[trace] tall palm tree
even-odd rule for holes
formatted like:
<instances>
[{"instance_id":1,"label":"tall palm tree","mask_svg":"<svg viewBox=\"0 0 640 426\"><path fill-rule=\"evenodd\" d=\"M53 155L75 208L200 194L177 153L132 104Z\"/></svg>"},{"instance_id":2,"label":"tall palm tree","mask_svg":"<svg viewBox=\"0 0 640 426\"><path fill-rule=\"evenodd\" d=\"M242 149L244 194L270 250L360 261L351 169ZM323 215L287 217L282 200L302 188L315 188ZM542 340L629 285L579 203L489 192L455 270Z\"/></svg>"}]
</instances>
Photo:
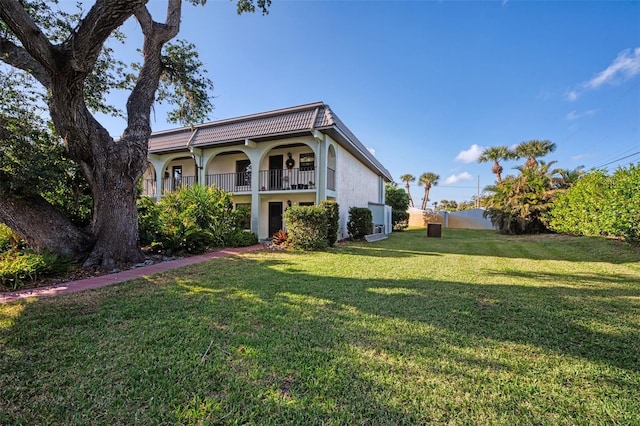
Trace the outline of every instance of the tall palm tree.
<instances>
[{"instance_id":1,"label":"tall palm tree","mask_svg":"<svg viewBox=\"0 0 640 426\"><path fill-rule=\"evenodd\" d=\"M523 142L518 145L515 150L516 155L520 158L527 158L525 165L526 168L535 168L538 164L537 158L545 156L556 149L556 144L548 140L532 140Z\"/></svg>"},{"instance_id":2,"label":"tall palm tree","mask_svg":"<svg viewBox=\"0 0 640 426\"><path fill-rule=\"evenodd\" d=\"M401 176L400 175L400 180L404 182L405 184L406 192L407 192L411 208L412 207L414 207L414 203L410 193L410 182L414 182L416 179L413 175L409 174L405 174Z\"/></svg>"},{"instance_id":3,"label":"tall palm tree","mask_svg":"<svg viewBox=\"0 0 640 426\"><path fill-rule=\"evenodd\" d=\"M511 159L516 158L516 154L512 151L506 146L498 146L494 147L491 147L484 150L481 155L478 159L478 163L482 163L491 161L495 162L491 170L493 174L495 174L498 182L500 182L502 179L501 175L503 171L503 167L498 163L502 160L507 160Z\"/></svg>"},{"instance_id":4,"label":"tall palm tree","mask_svg":"<svg viewBox=\"0 0 640 426\"><path fill-rule=\"evenodd\" d=\"M418 183L420 186L424 186L425 190L424 197L422 201L422 210L426 210L428 199L429 201L429 192L432 187L433 186L437 185L440 176L434 173L430 172L425 172L419 177Z\"/></svg>"}]
</instances>

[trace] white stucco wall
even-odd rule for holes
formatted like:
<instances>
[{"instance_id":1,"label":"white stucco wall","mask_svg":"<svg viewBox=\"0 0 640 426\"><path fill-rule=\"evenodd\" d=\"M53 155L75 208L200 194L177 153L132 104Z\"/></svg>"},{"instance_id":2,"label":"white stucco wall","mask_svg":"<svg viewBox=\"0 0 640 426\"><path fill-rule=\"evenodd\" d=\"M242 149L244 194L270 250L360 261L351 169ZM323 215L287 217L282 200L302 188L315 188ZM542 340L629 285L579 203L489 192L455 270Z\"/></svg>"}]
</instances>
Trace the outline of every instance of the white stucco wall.
<instances>
[{"instance_id":1,"label":"white stucco wall","mask_svg":"<svg viewBox=\"0 0 640 426\"><path fill-rule=\"evenodd\" d=\"M376 203L380 202L379 197L379 176L364 165L351 154L336 143L337 153L336 178L336 191L337 195L336 200L340 207L340 228L338 238L348 238L347 224L350 207L368 207L369 202Z\"/></svg>"},{"instance_id":2,"label":"white stucco wall","mask_svg":"<svg viewBox=\"0 0 640 426\"><path fill-rule=\"evenodd\" d=\"M206 174L209 175L213 174L236 173L236 162L240 160L247 160L248 158L246 154L241 152L239 153L230 154L224 155L217 155L212 159L208 165Z\"/></svg>"}]
</instances>

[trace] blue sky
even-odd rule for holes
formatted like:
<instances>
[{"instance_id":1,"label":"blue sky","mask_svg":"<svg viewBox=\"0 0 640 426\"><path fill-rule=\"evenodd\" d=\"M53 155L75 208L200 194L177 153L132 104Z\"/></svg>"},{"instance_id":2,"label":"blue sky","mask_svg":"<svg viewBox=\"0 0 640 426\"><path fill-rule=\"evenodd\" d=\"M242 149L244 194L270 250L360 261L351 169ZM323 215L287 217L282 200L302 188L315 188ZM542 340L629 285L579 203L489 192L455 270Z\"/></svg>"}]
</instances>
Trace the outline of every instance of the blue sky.
<instances>
[{"instance_id":1,"label":"blue sky","mask_svg":"<svg viewBox=\"0 0 640 426\"><path fill-rule=\"evenodd\" d=\"M557 167L605 167L613 171L617 166L640 162L640 3L625 1L439 1L273 1L269 15L253 14L236 15L234 2L209 0L203 8L185 4L180 37L196 44L215 87L211 121L323 100L391 172L397 182L402 174L438 173L442 179L430 192L431 202L443 199L470 200L480 187L495 183L490 164L478 164L475 160L484 147L513 144L532 139L550 139L558 148L544 160L558 160ZM164 121L164 108L156 109L154 131L176 127ZM151 0L152 12L159 21L163 16L165 1ZM139 30L134 21L124 26L133 47ZM123 124L110 120L104 122L115 136L121 134ZM411 189L417 204L423 190L415 184ZM519 162L505 162L505 174L510 174Z\"/></svg>"}]
</instances>

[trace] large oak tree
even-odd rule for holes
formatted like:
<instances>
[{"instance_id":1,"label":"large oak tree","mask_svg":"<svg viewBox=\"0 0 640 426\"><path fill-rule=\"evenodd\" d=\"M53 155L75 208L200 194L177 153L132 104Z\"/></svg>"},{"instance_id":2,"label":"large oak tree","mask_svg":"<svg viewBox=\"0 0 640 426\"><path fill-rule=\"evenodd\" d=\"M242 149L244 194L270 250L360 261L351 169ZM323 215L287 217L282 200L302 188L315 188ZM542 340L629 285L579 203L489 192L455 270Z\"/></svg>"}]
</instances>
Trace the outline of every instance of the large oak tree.
<instances>
[{"instance_id":1,"label":"large oak tree","mask_svg":"<svg viewBox=\"0 0 640 426\"><path fill-rule=\"evenodd\" d=\"M141 255L138 245L136 198L136 186L147 165L147 144L151 131L150 114L157 97L179 102L172 118L186 122L204 119L210 107L207 91L211 83L198 72L197 54L188 43L170 44L180 30L182 4L181 0L168 0L165 22L156 22L147 8L148 0L96 0L86 12L62 13L54 9L56 1L34 0L0 0L0 59L6 64L0 71L7 79L7 71L22 73L39 86L55 132L65 145L58 155L65 156L75 164L87 183L93 203L92 223L82 229L38 192L11 183L11 174L7 173L0 183L0 221L7 224L36 249L47 248L59 253L66 253L85 263L109 268L141 260ZM110 37L124 37L118 30L130 18L136 18L143 33L142 62L127 72L122 71L122 63L111 57L113 52L105 46ZM9 113L0 117L0 155L8 155L9 147L40 146L47 129L40 125L35 133L16 126L25 118ZM129 90L124 116L127 124L122 136L114 139L94 115L95 111L119 112L104 102L106 92L115 87ZM265 14L271 0L238 0L238 13L255 11L256 6ZM20 94L3 99L17 99L14 110L21 111ZM204 4L205 0L189 0L193 4ZM172 83L177 89L172 92L166 90Z\"/></svg>"}]
</instances>

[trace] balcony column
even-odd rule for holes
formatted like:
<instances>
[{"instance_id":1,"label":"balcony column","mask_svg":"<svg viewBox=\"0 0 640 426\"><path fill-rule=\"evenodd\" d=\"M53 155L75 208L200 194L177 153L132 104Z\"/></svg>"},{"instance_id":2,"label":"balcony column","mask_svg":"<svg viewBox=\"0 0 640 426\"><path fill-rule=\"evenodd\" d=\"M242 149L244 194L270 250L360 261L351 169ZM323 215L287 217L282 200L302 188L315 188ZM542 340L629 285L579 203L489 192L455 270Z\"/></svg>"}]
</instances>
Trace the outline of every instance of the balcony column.
<instances>
[{"instance_id":1,"label":"balcony column","mask_svg":"<svg viewBox=\"0 0 640 426\"><path fill-rule=\"evenodd\" d=\"M149 161L153 168L154 168L156 181L156 193L152 195L158 200L160 199L163 193L163 186L164 170L167 162L162 159L159 155L153 154L148 155Z\"/></svg>"},{"instance_id":2,"label":"balcony column","mask_svg":"<svg viewBox=\"0 0 640 426\"><path fill-rule=\"evenodd\" d=\"M328 147L326 141L326 135L316 129L313 133L314 138L317 143L316 148L316 156L317 160L316 173L316 205L327 199L327 170L328 164L327 160L328 156Z\"/></svg>"},{"instance_id":3,"label":"balcony column","mask_svg":"<svg viewBox=\"0 0 640 426\"><path fill-rule=\"evenodd\" d=\"M244 151L250 161L251 167L251 232L252 232L259 236L260 235L259 228L260 224L259 220L260 210L260 175L259 171L260 165L260 160L262 156L262 150L258 148L256 144L252 141L247 140L245 143L245 147Z\"/></svg>"},{"instance_id":4,"label":"balcony column","mask_svg":"<svg viewBox=\"0 0 640 426\"><path fill-rule=\"evenodd\" d=\"M195 174L197 183L201 185L206 185L206 171L204 165L204 161L203 150L198 148L194 148L193 146L190 146L189 149L192 155L195 165L196 169Z\"/></svg>"}]
</instances>

